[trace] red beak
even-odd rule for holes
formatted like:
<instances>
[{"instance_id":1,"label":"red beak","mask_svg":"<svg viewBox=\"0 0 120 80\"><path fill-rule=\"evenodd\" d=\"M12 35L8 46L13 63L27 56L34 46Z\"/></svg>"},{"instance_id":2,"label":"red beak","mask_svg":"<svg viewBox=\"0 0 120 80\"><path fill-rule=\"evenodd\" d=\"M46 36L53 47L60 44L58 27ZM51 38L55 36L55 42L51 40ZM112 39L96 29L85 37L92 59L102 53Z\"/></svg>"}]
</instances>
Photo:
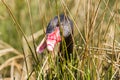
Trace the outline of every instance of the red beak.
<instances>
[{"instance_id":1,"label":"red beak","mask_svg":"<svg viewBox=\"0 0 120 80\"><path fill-rule=\"evenodd\" d=\"M60 32L59 27L56 27L54 31L53 32L46 35L46 38L43 38L43 39L39 45L36 50L38 53L42 53L46 47L48 50L49 51L53 51L56 44L61 41Z\"/></svg>"}]
</instances>

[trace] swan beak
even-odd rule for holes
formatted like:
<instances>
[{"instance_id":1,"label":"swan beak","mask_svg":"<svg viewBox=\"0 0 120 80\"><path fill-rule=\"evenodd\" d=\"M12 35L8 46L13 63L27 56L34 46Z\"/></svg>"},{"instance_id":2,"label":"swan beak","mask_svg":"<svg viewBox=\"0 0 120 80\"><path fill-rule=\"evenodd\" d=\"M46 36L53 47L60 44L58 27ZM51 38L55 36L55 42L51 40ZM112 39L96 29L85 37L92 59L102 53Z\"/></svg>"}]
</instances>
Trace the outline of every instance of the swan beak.
<instances>
[{"instance_id":1,"label":"swan beak","mask_svg":"<svg viewBox=\"0 0 120 80\"><path fill-rule=\"evenodd\" d=\"M51 33L47 34L47 36L43 38L43 39L39 45L36 50L38 53L42 53L46 47L48 50L49 51L53 51L56 44L61 41L60 32L59 28L57 26L54 31Z\"/></svg>"},{"instance_id":2,"label":"swan beak","mask_svg":"<svg viewBox=\"0 0 120 80\"><path fill-rule=\"evenodd\" d=\"M37 53L42 53L47 46L46 42L46 38L44 37L40 44L38 46L36 50Z\"/></svg>"}]
</instances>

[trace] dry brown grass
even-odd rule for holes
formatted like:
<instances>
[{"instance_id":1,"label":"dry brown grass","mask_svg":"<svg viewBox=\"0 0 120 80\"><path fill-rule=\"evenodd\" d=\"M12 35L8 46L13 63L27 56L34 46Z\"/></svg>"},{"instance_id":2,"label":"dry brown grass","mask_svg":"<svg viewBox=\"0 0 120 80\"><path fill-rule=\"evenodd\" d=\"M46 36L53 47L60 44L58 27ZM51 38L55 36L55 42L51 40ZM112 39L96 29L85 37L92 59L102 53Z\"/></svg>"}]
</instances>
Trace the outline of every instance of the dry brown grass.
<instances>
[{"instance_id":1,"label":"dry brown grass","mask_svg":"<svg viewBox=\"0 0 120 80\"><path fill-rule=\"evenodd\" d=\"M6 8L6 12L10 13L9 14L9 16L12 19L19 37L18 37L21 44L22 51L20 51L5 42L1 40L0 41L0 57L7 57L6 59L2 59L2 61L0 61L0 74L4 74L3 70L4 71L8 70L3 77L7 80L14 80L12 79L19 80L24 80L28 79L32 80L36 80L44 79L43 76L47 75L44 71L45 65L48 64L50 68L54 70L49 75L50 80L54 77L56 77L60 79L64 79L79 80L79 79L84 80L116 80L120 78L120 68L119 70L120 64L120 36L119 38L120 30L120 16L119 12L120 2L119 0L112 1L114 0L78 0L73 0L75 1L69 0L55 0L57 1L37 0L33 1L27 0L25 1L25 5L28 12L28 14L26 14L24 10L22 11L21 9L20 18L21 25L17 19L17 16L15 16L15 3L14 0L12 0L12 4L14 4L14 5L10 5L10 2L7 0L1 0L1 1ZM76 61L75 62L71 61L72 62L67 65L63 64L64 71L65 69L65 74L59 74L58 66L53 65L54 62L52 62L50 54L46 51L42 54L36 54L35 47L36 49L36 42L41 39L45 32L45 29L50 19L54 16L59 14L62 12L66 14L73 20L74 26L74 33L74 53L76 57ZM41 28L39 31L34 29L37 25L35 21L36 21L40 24ZM36 11L32 11L36 8L38 8L37 17L32 14ZM23 29L24 24L28 24L28 28L24 27L28 30ZM25 21L27 16L28 18L29 16L29 24ZM1 21L3 19L1 15L0 16ZM25 36L29 34L31 35L29 36ZM9 79L5 77L9 76ZM35 7L34 9L31 7Z\"/></svg>"}]
</instances>

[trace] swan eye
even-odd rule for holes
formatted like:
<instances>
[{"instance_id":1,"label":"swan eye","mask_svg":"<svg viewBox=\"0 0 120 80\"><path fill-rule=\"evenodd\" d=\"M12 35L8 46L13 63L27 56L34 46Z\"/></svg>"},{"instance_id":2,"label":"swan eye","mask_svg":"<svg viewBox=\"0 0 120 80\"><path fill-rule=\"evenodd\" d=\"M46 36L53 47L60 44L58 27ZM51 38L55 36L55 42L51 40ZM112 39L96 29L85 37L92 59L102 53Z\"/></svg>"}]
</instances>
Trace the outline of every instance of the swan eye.
<instances>
[{"instance_id":1,"label":"swan eye","mask_svg":"<svg viewBox=\"0 0 120 80\"><path fill-rule=\"evenodd\" d=\"M57 24L56 27L59 27L59 24Z\"/></svg>"}]
</instances>

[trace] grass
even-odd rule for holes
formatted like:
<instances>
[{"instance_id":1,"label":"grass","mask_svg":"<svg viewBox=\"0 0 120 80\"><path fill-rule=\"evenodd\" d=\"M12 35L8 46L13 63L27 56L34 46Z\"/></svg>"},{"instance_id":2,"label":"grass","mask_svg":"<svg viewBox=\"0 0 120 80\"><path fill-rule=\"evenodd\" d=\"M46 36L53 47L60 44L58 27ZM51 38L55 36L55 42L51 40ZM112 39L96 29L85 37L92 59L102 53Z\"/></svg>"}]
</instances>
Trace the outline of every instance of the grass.
<instances>
[{"instance_id":1,"label":"grass","mask_svg":"<svg viewBox=\"0 0 120 80\"><path fill-rule=\"evenodd\" d=\"M120 16L119 12L120 2L119 0L98 0L100 1L90 0L79 1L77 0L72 1L66 0L54 0L56 1L48 0L43 0L45 1L38 0L32 1L26 0L21 2L17 1L12 1L13 6L11 6L9 1L5 0L1 0L0 4L2 4L2 7L6 10L0 9L1 12L5 11L5 13L1 14L0 13L1 24L0 37L2 34L3 40L1 37L0 44L0 65L0 78L14 80L12 79L25 80L44 80L48 79L61 80L118 80L120 77L120 70L119 68L120 66L119 61L120 63L119 55L120 57L119 51L120 53L119 43L120 37L119 39L120 29L119 16ZM58 61L60 56L56 55L54 59L53 56L54 55L46 50L41 54L36 53L36 47L41 40L45 34L45 29L48 23L55 15L59 15L60 13L64 13L68 15L72 20L74 24L74 38L73 36L74 44L74 50L72 58L69 62L68 60L66 66L66 61L62 62L62 63ZM7 34L6 30L4 26L10 29L11 34ZM8 27L6 26L11 24L11 25L13 25ZM4 21L8 22L9 23L4 23ZM11 41L8 41L10 37ZM63 45L63 48L67 47ZM7 21L10 20L9 22Z\"/></svg>"}]
</instances>

